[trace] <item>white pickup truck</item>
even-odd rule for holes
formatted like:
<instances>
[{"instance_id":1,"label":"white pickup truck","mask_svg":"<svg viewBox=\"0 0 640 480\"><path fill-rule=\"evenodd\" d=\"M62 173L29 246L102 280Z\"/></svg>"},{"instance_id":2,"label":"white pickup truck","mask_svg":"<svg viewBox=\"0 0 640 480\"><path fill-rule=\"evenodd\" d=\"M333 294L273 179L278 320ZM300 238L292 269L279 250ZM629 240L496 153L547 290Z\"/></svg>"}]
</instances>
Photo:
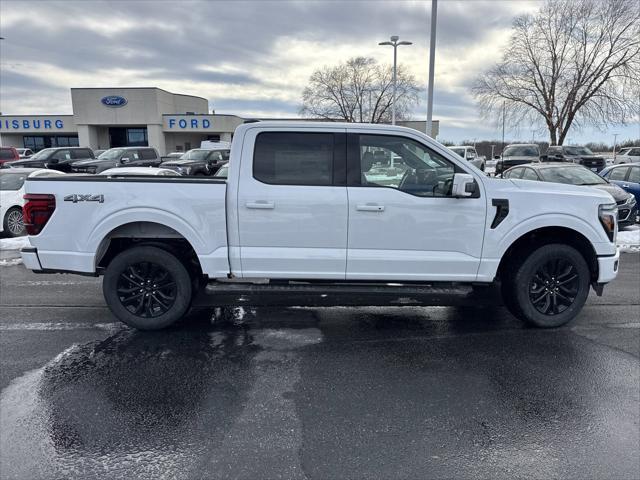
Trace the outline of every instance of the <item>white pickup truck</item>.
<instances>
[{"instance_id":1,"label":"white pickup truck","mask_svg":"<svg viewBox=\"0 0 640 480\"><path fill-rule=\"evenodd\" d=\"M165 177L122 177L67 176L27 179L24 211L31 247L21 250L25 266L36 272L67 272L104 276L103 291L108 307L122 321L138 329L157 329L170 325L185 315L197 294L205 290L214 300L217 292L274 294L280 301L295 292L330 299L334 293L354 291L392 292L409 298L442 285L467 290L496 282L511 313L538 327L556 327L578 315L592 285L599 295L605 285L617 276L619 253L616 247L616 205L607 193L568 185L490 178L442 145L413 129L384 125L264 121L238 126L232 143L228 179ZM374 167L375 157L396 158L390 181Z\"/></svg>"}]
</instances>

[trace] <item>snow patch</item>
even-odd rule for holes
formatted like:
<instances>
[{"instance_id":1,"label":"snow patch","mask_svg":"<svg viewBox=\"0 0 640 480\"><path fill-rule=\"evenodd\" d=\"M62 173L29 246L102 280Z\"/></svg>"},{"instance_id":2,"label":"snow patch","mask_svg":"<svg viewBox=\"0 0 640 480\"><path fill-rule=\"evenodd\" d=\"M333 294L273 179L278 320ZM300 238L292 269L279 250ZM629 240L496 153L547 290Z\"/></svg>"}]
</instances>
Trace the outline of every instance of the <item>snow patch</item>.
<instances>
[{"instance_id":1,"label":"snow patch","mask_svg":"<svg viewBox=\"0 0 640 480\"><path fill-rule=\"evenodd\" d=\"M13 266L22 264L22 258L13 258L9 259L0 259L0 267Z\"/></svg>"},{"instance_id":2,"label":"snow patch","mask_svg":"<svg viewBox=\"0 0 640 480\"><path fill-rule=\"evenodd\" d=\"M617 233L617 244L621 252L634 253L640 253L640 225L633 225L622 230Z\"/></svg>"},{"instance_id":3,"label":"snow patch","mask_svg":"<svg viewBox=\"0 0 640 480\"><path fill-rule=\"evenodd\" d=\"M0 239L0 250L19 250L25 247L30 247L31 245L27 236L21 236L23 237L8 238L4 238Z\"/></svg>"}]
</instances>

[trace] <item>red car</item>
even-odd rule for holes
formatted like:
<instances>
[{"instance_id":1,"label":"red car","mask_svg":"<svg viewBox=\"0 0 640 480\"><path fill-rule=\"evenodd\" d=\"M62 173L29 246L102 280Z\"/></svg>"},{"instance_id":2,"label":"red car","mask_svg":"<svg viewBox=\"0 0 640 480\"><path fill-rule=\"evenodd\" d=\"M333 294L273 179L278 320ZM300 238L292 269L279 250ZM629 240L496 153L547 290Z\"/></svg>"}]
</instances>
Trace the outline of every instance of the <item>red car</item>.
<instances>
[{"instance_id":1,"label":"red car","mask_svg":"<svg viewBox=\"0 0 640 480\"><path fill-rule=\"evenodd\" d=\"M0 147L0 169L7 163L19 160L20 159L19 155L17 151L14 147Z\"/></svg>"}]
</instances>

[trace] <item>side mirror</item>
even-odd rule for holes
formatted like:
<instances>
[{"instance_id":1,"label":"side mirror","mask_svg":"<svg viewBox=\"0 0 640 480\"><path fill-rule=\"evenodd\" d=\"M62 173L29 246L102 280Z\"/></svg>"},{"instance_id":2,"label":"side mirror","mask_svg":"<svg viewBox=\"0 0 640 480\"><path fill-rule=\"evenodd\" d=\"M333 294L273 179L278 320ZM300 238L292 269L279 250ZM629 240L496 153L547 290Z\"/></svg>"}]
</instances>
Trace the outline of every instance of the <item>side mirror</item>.
<instances>
[{"instance_id":1,"label":"side mirror","mask_svg":"<svg viewBox=\"0 0 640 480\"><path fill-rule=\"evenodd\" d=\"M546 155L541 155L540 157L540 161L543 162L549 161L548 160L548 156Z\"/></svg>"},{"instance_id":2,"label":"side mirror","mask_svg":"<svg viewBox=\"0 0 640 480\"><path fill-rule=\"evenodd\" d=\"M59 159L53 158L48 161L49 164L55 164L59 163Z\"/></svg>"},{"instance_id":3,"label":"side mirror","mask_svg":"<svg viewBox=\"0 0 640 480\"><path fill-rule=\"evenodd\" d=\"M469 174L460 173L456 173L453 178L452 195L455 197L472 197L476 193L478 186L473 176Z\"/></svg>"},{"instance_id":4,"label":"side mirror","mask_svg":"<svg viewBox=\"0 0 640 480\"><path fill-rule=\"evenodd\" d=\"M123 164L129 163L130 162L130 158L128 157L125 157L121 158L120 162Z\"/></svg>"},{"instance_id":5,"label":"side mirror","mask_svg":"<svg viewBox=\"0 0 640 480\"><path fill-rule=\"evenodd\" d=\"M472 155L467 155L466 159L469 161L474 159L475 157Z\"/></svg>"},{"instance_id":6,"label":"side mirror","mask_svg":"<svg viewBox=\"0 0 640 480\"><path fill-rule=\"evenodd\" d=\"M501 157L498 155L494 155L493 159L495 160L499 160Z\"/></svg>"}]
</instances>

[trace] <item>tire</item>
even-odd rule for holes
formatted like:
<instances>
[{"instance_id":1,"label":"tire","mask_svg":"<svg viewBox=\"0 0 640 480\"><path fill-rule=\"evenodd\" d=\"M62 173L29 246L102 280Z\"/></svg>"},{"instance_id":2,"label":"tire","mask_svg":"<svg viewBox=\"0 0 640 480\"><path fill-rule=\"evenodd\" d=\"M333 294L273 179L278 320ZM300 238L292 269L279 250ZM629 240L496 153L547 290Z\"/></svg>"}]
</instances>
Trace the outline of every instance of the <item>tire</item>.
<instances>
[{"instance_id":1,"label":"tire","mask_svg":"<svg viewBox=\"0 0 640 480\"><path fill-rule=\"evenodd\" d=\"M15 237L22 236L26 235L26 229L24 223L23 212L21 208L17 207L12 207L7 211L3 220L3 231L7 233L11 237Z\"/></svg>"},{"instance_id":2,"label":"tire","mask_svg":"<svg viewBox=\"0 0 640 480\"><path fill-rule=\"evenodd\" d=\"M151 246L140 246L123 251L112 260L106 270L103 282L103 293L108 306L114 315L125 324L140 330L156 330L168 327L183 317L188 310L192 299L192 280L186 267L176 256L165 250Z\"/></svg>"},{"instance_id":3,"label":"tire","mask_svg":"<svg viewBox=\"0 0 640 480\"><path fill-rule=\"evenodd\" d=\"M590 272L584 257L574 248L564 244L548 244L535 249L523 260L509 265L502 283L502 292L504 303L514 316L531 325L541 328L555 328L567 324L580 312L588 296L590 283Z\"/></svg>"}]
</instances>

